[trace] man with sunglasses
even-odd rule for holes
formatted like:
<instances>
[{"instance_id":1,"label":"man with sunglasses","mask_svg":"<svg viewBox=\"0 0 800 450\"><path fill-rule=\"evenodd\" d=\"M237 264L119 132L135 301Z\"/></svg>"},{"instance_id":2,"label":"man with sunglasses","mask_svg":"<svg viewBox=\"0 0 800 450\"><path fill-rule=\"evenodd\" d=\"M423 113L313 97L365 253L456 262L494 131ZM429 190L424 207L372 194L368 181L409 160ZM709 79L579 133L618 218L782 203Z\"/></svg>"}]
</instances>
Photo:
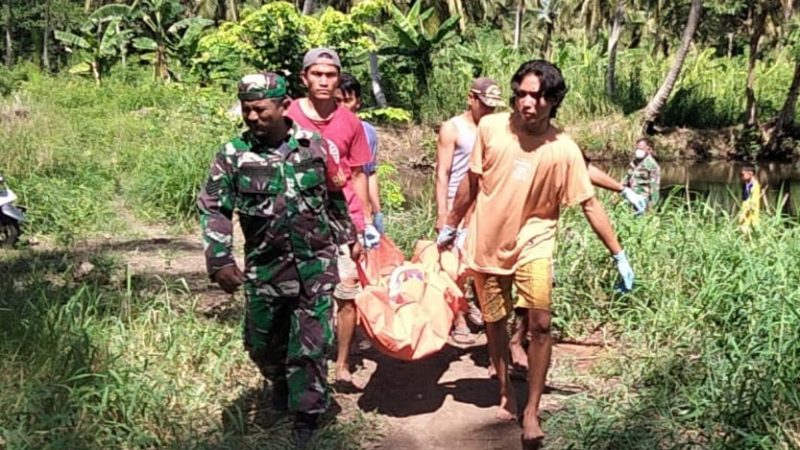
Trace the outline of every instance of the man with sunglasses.
<instances>
[{"instance_id":1,"label":"man with sunglasses","mask_svg":"<svg viewBox=\"0 0 800 450\"><path fill-rule=\"evenodd\" d=\"M559 68L543 60L533 60L521 65L511 80L512 112L489 115L481 120L470 164L470 172L459 186L452 209L437 239L439 247L452 246L457 234L457 226L474 203L475 211L470 220L466 246L466 263L472 272L486 327L490 357L496 370L500 389L500 402L497 417L503 420L515 420L517 413L515 397L509 376L508 336L505 323L515 307L526 310L531 341L528 350L528 400L523 417L523 448L539 448L544 437L539 420L539 403L544 389L552 348L550 332L551 318L552 263L556 232L561 206L580 205L592 228L614 257L626 290L632 288L634 275L604 210L595 196L588 170L581 151L568 135L551 123L568 90ZM512 285L516 287L518 300L512 301Z\"/></svg>"}]
</instances>

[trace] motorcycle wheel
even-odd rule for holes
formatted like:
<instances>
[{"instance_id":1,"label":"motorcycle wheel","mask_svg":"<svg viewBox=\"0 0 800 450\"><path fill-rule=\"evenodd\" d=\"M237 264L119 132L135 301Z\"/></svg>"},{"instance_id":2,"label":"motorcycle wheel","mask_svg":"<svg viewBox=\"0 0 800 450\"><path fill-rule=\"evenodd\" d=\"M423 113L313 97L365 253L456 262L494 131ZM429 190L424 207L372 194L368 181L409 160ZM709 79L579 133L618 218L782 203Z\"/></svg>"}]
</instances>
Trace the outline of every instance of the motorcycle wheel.
<instances>
[{"instance_id":1,"label":"motorcycle wheel","mask_svg":"<svg viewBox=\"0 0 800 450\"><path fill-rule=\"evenodd\" d=\"M0 223L0 247L4 247L9 248L13 247L17 243L19 236L20 232L19 225L14 223Z\"/></svg>"}]
</instances>

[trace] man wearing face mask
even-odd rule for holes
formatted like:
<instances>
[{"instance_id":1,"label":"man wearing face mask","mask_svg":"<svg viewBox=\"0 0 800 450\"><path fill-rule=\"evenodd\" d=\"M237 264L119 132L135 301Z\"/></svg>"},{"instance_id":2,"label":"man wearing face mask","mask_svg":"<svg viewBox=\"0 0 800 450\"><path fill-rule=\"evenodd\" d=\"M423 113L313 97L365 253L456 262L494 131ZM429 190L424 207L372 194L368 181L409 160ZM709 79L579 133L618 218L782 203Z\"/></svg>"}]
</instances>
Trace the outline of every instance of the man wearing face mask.
<instances>
[{"instance_id":1,"label":"man wearing face mask","mask_svg":"<svg viewBox=\"0 0 800 450\"><path fill-rule=\"evenodd\" d=\"M636 143L636 147L634 151L634 159L630 164L629 169L622 182L623 186L627 187L636 193L647 198L648 208L654 207L657 203L659 199L660 183L660 167L653 156L653 146L651 140L647 138L640 138Z\"/></svg>"}]
</instances>

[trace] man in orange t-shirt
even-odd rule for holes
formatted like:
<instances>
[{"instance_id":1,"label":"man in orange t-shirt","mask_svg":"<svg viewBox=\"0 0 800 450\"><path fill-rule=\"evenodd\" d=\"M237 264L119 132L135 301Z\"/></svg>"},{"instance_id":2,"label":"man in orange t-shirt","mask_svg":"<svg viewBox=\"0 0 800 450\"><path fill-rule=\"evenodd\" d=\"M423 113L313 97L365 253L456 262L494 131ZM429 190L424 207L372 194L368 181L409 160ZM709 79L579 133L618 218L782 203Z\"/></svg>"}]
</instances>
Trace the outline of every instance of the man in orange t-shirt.
<instances>
[{"instance_id":1,"label":"man in orange t-shirt","mask_svg":"<svg viewBox=\"0 0 800 450\"><path fill-rule=\"evenodd\" d=\"M632 287L634 275L604 210L595 196L588 170L581 151L568 135L550 123L568 89L558 68L544 60L533 60L521 65L511 81L513 112L488 115L481 120L470 164L470 173L459 186L451 212L437 239L440 248L451 246L456 236L456 226L474 203L475 209L469 224L466 247L466 263L473 273L478 298L486 324L489 351L500 386L500 405L497 418L512 420L516 418L517 410L509 375L507 319L515 307L527 310L531 340L528 352L528 399L523 418L523 443L525 447L540 445L544 436L538 419L539 403L544 388L552 347L550 332L551 317L552 261L561 206L580 205L592 228L616 260L626 290ZM512 284L517 288L518 299L514 304L511 294Z\"/></svg>"}]
</instances>

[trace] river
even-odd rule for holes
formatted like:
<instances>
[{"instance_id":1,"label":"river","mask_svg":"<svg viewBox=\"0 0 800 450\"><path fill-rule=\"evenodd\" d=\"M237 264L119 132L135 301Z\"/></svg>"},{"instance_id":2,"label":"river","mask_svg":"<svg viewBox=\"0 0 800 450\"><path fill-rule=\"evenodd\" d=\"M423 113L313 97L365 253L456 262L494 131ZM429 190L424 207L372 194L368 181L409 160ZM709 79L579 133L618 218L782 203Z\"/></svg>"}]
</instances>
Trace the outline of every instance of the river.
<instances>
[{"instance_id":1,"label":"river","mask_svg":"<svg viewBox=\"0 0 800 450\"><path fill-rule=\"evenodd\" d=\"M703 162L662 162L662 183L661 196L665 199L668 195L686 197L694 201L708 201L730 212L736 212L741 197L740 164L725 161ZM783 213L800 218L800 162L794 163L764 163L758 165L758 176L766 197L767 209L775 209L779 204L779 198ZM409 202L433 198L433 169L416 169L400 167L398 177L404 194ZM627 169L625 164L609 162L599 162L595 164L608 172L615 178L621 179Z\"/></svg>"}]
</instances>

